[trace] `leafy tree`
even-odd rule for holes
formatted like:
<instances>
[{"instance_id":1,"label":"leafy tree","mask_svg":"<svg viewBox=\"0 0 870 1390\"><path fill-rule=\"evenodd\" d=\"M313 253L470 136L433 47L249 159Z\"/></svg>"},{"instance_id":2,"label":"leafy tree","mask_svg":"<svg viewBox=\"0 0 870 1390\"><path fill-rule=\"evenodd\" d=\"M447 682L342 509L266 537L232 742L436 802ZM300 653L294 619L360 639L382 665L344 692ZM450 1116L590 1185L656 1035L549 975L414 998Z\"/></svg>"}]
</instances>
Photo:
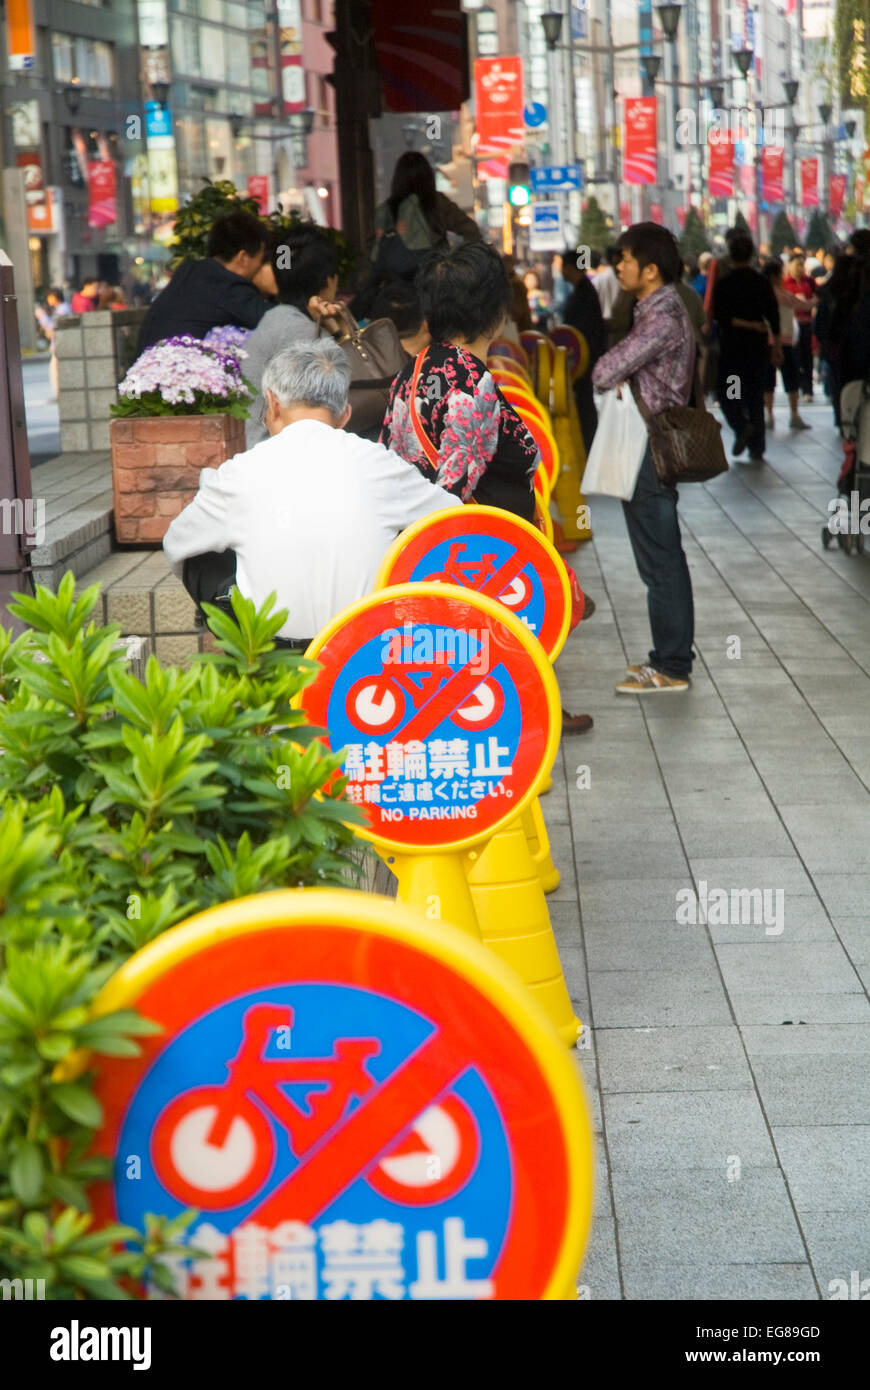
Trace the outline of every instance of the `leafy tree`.
<instances>
[{"instance_id":1,"label":"leafy tree","mask_svg":"<svg viewBox=\"0 0 870 1390\"><path fill-rule=\"evenodd\" d=\"M797 243L797 235L791 223L784 210L780 210L775 216L771 234L771 251L774 256L779 254L786 248L793 248Z\"/></svg>"},{"instance_id":2,"label":"leafy tree","mask_svg":"<svg viewBox=\"0 0 870 1390\"><path fill-rule=\"evenodd\" d=\"M613 239L613 233L604 213L594 195L591 195L582 211L580 231L580 243L593 250L604 251Z\"/></svg>"},{"instance_id":3,"label":"leafy tree","mask_svg":"<svg viewBox=\"0 0 870 1390\"><path fill-rule=\"evenodd\" d=\"M206 257L208 236L211 226L219 217L241 210L260 217L259 204L255 198L239 193L230 180L214 182L204 177L203 186L176 215L174 226L173 257L169 267L174 270L183 260ZM339 260L338 271L340 282L345 283L355 265L356 259L347 239L340 230L324 226L323 231L335 242ZM289 231L306 223L297 213L284 214L275 209L264 220L270 230Z\"/></svg>"},{"instance_id":4,"label":"leafy tree","mask_svg":"<svg viewBox=\"0 0 870 1390\"><path fill-rule=\"evenodd\" d=\"M807 230L805 243L807 247L814 250L819 247L826 247L832 244L836 239L826 215L820 208L815 207L812 212Z\"/></svg>"},{"instance_id":5,"label":"leafy tree","mask_svg":"<svg viewBox=\"0 0 870 1390\"><path fill-rule=\"evenodd\" d=\"M741 211L738 208L734 222L734 227L739 229L749 235L752 235L749 225Z\"/></svg>"},{"instance_id":6,"label":"leafy tree","mask_svg":"<svg viewBox=\"0 0 870 1390\"><path fill-rule=\"evenodd\" d=\"M87 1052L132 1058L141 1052L134 1038L154 1032L155 1026L131 1010L95 1015L89 1007L107 979L127 957L190 914L222 901L280 887L323 883L347 886L354 868L352 828L361 813L344 799L339 757L327 751L292 700L314 676L315 665L274 648L273 638L288 615L273 611L274 594L260 608L233 592L234 620L212 607L208 612L218 649L185 671L150 658L142 681L127 671L117 625L97 626L92 619L100 588L75 593L73 575L67 573L55 594L38 585L35 596L17 595L9 610L29 627L16 639L0 627L0 1034L0 1278L44 1280L47 1299L133 1298L141 1282L172 1293L172 1278L161 1257L183 1247L183 1231L194 1214L148 1216L144 1232L123 1226L94 1230L87 1184L110 1176L111 1164L90 1150L103 1115L88 1074L73 1058Z\"/></svg>"},{"instance_id":7,"label":"leafy tree","mask_svg":"<svg viewBox=\"0 0 870 1390\"><path fill-rule=\"evenodd\" d=\"M703 221L699 213L694 207L690 207L687 216L685 225L679 239L680 250L683 256L698 255L702 252L711 250L710 244Z\"/></svg>"}]
</instances>

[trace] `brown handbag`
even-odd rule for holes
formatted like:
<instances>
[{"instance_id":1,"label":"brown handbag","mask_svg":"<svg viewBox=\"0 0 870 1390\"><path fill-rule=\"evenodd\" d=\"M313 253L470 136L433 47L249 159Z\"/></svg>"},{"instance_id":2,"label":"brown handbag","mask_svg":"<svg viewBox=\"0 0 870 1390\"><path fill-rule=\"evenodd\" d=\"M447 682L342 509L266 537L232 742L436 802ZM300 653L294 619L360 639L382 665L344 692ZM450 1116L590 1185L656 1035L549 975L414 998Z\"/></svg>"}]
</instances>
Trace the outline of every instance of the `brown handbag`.
<instances>
[{"instance_id":1,"label":"brown handbag","mask_svg":"<svg viewBox=\"0 0 870 1390\"><path fill-rule=\"evenodd\" d=\"M695 405L673 406L654 414L648 408L634 379L630 383L633 396L648 429L652 458L659 481L670 486L693 482L707 482L729 469L721 437L721 425L707 409L696 359L694 378L694 393Z\"/></svg>"},{"instance_id":2,"label":"brown handbag","mask_svg":"<svg viewBox=\"0 0 870 1390\"><path fill-rule=\"evenodd\" d=\"M335 338L350 361L352 372L349 396L352 412L347 429L357 434L379 429L385 417L392 381L410 360L402 347L395 325L389 318L378 319L361 328L349 310L342 306L340 314L321 320L321 326Z\"/></svg>"}]
</instances>

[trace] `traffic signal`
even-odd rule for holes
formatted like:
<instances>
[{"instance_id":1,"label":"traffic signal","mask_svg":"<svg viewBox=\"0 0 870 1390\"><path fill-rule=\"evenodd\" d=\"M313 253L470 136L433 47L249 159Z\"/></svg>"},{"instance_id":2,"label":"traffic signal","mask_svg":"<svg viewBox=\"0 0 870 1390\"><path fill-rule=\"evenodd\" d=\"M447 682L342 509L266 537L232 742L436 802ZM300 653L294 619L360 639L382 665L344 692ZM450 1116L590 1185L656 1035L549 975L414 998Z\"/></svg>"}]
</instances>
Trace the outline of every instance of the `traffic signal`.
<instances>
[{"instance_id":1,"label":"traffic signal","mask_svg":"<svg viewBox=\"0 0 870 1390\"><path fill-rule=\"evenodd\" d=\"M528 162L514 162L509 165L508 181L509 185L508 196L509 202L515 207L525 206L530 200L530 179Z\"/></svg>"}]
</instances>

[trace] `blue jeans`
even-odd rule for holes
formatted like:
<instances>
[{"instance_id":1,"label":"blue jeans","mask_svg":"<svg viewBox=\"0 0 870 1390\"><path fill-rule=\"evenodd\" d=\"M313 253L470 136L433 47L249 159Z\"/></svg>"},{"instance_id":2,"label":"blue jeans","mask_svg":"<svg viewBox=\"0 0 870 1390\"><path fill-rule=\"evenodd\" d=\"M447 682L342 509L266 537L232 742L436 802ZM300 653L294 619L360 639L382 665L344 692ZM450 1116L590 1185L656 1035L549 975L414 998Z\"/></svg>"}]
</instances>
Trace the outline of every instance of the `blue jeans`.
<instances>
[{"instance_id":1,"label":"blue jeans","mask_svg":"<svg viewBox=\"0 0 870 1390\"><path fill-rule=\"evenodd\" d=\"M623 505L630 540L639 574L647 589L649 617L653 644L647 663L670 677L689 678L693 662L694 612L691 579L682 544L677 508L678 495L676 487L663 485L658 479L649 446L644 456L633 497Z\"/></svg>"}]
</instances>

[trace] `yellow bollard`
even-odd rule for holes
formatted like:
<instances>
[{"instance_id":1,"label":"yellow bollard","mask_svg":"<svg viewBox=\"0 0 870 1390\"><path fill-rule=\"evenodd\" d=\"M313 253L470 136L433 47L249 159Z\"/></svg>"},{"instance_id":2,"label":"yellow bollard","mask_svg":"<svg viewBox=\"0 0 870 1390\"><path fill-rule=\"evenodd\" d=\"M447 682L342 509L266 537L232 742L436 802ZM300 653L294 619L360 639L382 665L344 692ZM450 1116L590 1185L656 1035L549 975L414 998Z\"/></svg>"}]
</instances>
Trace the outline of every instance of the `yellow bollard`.
<instances>
[{"instance_id":1,"label":"yellow bollard","mask_svg":"<svg viewBox=\"0 0 870 1390\"><path fill-rule=\"evenodd\" d=\"M536 866L544 892L549 893L556 889L560 882L560 875L552 859L546 826L538 799L536 797L520 815L532 859Z\"/></svg>"},{"instance_id":2,"label":"yellow bollard","mask_svg":"<svg viewBox=\"0 0 870 1390\"><path fill-rule=\"evenodd\" d=\"M398 881L397 899L418 909L425 918L447 922L460 928L480 942L482 938L462 859L458 853L448 852L437 854L397 854L376 846L378 853L394 874Z\"/></svg>"},{"instance_id":3,"label":"yellow bollard","mask_svg":"<svg viewBox=\"0 0 870 1390\"><path fill-rule=\"evenodd\" d=\"M552 789L553 783L552 776L548 773L546 777L542 782L538 790L538 796L548 793Z\"/></svg>"},{"instance_id":4,"label":"yellow bollard","mask_svg":"<svg viewBox=\"0 0 870 1390\"><path fill-rule=\"evenodd\" d=\"M558 445L561 464L560 472L552 491L562 517L564 535L567 539L587 541L592 539L592 529L585 524L586 502L581 490L581 482L586 462L579 422L576 429L572 428L572 407L576 411L568 368L566 348L556 348L553 369L553 396L552 429Z\"/></svg>"},{"instance_id":5,"label":"yellow bollard","mask_svg":"<svg viewBox=\"0 0 870 1390\"><path fill-rule=\"evenodd\" d=\"M469 886L483 942L517 973L544 1009L563 1041L570 1047L575 1046L582 1032L582 1024L574 1014L568 993L540 879L529 850L521 819L516 817L479 849L467 852Z\"/></svg>"}]
</instances>

